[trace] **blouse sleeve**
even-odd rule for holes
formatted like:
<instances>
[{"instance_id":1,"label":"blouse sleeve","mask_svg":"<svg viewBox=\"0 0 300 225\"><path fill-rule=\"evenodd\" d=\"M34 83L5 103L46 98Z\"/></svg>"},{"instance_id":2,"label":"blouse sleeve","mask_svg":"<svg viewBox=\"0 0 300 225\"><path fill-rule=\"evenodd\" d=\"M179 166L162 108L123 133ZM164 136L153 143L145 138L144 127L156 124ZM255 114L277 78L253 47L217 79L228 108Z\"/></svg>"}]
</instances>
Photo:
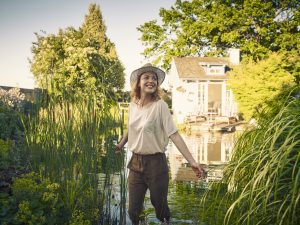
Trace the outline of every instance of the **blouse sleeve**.
<instances>
[{"instance_id":1,"label":"blouse sleeve","mask_svg":"<svg viewBox=\"0 0 300 225\"><path fill-rule=\"evenodd\" d=\"M130 117L130 113L132 105L132 102L130 102L128 108L127 121L127 131L129 129Z\"/></svg>"},{"instance_id":2,"label":"blouse sleeve","mask_svg":"<svg viewBox=\"0 0 300 225\"><path fill-rule=\"evenodd\" d=\"M162 125L164 130L168 137L178 131L178 130L175 125L171 114L167 104L163 101L161 101L161 115Z\"/></svg>"}]
</instances>

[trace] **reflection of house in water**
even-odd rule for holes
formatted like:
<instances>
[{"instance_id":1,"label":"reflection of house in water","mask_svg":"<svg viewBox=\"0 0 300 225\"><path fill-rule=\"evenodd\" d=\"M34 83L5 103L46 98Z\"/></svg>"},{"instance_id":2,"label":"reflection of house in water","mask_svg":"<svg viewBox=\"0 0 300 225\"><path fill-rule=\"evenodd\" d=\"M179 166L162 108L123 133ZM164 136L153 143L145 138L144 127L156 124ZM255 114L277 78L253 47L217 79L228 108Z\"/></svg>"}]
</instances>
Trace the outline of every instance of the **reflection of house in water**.
<instances>
[{"instance_id":1,"label":"reflection of house in water","mask_svg":"<svg viewBox=\"0 0 300 225\"><path fill-rule=\"evenodd\" d=\"M223 170L225 164L230 160L232 152L234 141L234 133L227 133L223 134L219 133L206 133L202 133L202 134L198 136L193 136L183 137L188 147L196 161L201 164L205 164L208 169L208 176L209 180L214 180L222 178ZM192 170L189 166L188 163L178 150L174 144L170 144L169 149L169 159L172 179L179 181L192 181L197 179Z\"/></svg>"}]
</instances>

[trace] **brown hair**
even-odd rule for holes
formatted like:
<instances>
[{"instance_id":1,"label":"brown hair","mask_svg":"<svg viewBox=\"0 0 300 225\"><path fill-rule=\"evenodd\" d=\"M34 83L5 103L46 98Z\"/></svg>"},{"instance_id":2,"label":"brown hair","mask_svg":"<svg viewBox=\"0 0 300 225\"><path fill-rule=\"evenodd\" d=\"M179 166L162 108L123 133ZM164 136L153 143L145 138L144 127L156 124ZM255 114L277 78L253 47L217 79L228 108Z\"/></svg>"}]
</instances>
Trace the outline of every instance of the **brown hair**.
<instances>
[{"instance_id":1,"label":"brown hair","mask_svg":"<svg viewBox=\"0 0 300 225\"><path fill-rule=\"evenodd\" d=\"M131 91L130 95L131 97L131 101L137 103L139 99L140 101L141 95L141 90L139 86L140 80L142 74L138 76L136 81L134 81L131 87ZM162 93L162 91L158 82L158 79L157 82L157 87L154 93L151 94L152 98L153 101L157 101L157 100L161 99Z\"/></svg>"}]
</instances>

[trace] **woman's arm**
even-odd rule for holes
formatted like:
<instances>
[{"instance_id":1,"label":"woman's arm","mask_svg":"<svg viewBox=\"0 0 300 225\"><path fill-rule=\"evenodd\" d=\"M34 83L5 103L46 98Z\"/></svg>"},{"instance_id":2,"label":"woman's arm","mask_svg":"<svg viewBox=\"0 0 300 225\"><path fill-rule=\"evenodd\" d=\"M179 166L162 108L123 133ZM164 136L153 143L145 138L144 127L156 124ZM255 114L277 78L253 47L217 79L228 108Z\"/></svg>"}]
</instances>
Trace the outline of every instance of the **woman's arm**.
<instances>
[{"instance_id":1,"label":"woman's arm","mask_svg":"<svg viewBox=\"0 0 300 225\"><path fill-rule=\"evenodd\" d=\"M178 132L173 133L175 134L170 135L170 138L176 146L181 153L190 164L194 172L196 173L197 177L205 177L205 172L204 170L195 160L188 149L187 145L186 144L181 136Z\"/></svg>"},{"instance_id":2,"label":"woman's arm","mask_svg":"<svg viewBox=\"0 0 300 225\"><path fill-rule=\"evenodd\" d=\"M128 139L128 128L125 134L122 138L120 142L118 142L120 143L116 145L116 149L115 150L116 152L120 152L126 143L127 143Z\"/></svg>"}]
</instances>

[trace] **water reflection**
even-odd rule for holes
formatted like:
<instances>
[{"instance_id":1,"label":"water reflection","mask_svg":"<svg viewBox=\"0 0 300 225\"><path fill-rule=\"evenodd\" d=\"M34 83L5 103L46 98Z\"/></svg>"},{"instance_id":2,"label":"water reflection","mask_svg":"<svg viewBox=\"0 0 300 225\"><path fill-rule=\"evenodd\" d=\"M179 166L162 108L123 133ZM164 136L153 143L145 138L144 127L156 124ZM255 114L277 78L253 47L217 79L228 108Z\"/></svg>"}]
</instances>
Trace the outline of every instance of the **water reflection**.
<instances>
[{"instance_id":1,"label":"water reflection","mask_svg":"<svg viewBox=\"0 0 300 225\"><path fill-rule=\"evenodd\" d=\"M166 154L168 158L171 178L170 182L169 195L168 200L172 215L172 224L178 224L182 225L189 224L204 224L199 213L199 207L202 196L207 186L208 182L222 179L223 175L223 169L230 159L231 157L236 135L235 133L217 133L206 132L195 135L188 135L181 134L194 158L195 158L197 162L204 165L208 172L208 176L205 182L198 182L199 180L195 175L188 163L182 155L177 149L175 145L170 141ZM155 213L150 201L150 194L147 190L145 201L145 212L148 224L160 224L156 218ZM126 166L131 157L132 153L127 148L126 161ZM127 214L127 225L131 224Z\"/></svg>"},{"instance_id":2,"label":"water reflection","mask_svg":"<svg viewBox=\"0 0 300 225\"><path fill-rule=\"evenodd\" d=\"M234 145L235 135L234 133L205 132L200 134L194 135L189 136L182 134L182 136L186 143L190 151L197 162L201 164L204 164L208 172L207 182L221 179L223 175L223 167L227 164L231 157ZM198 179L190 167L188 163L172 142L169 142L168 149L167 153L169 161L172 181L197 181Z\"/></svg>"}]
</instances>

